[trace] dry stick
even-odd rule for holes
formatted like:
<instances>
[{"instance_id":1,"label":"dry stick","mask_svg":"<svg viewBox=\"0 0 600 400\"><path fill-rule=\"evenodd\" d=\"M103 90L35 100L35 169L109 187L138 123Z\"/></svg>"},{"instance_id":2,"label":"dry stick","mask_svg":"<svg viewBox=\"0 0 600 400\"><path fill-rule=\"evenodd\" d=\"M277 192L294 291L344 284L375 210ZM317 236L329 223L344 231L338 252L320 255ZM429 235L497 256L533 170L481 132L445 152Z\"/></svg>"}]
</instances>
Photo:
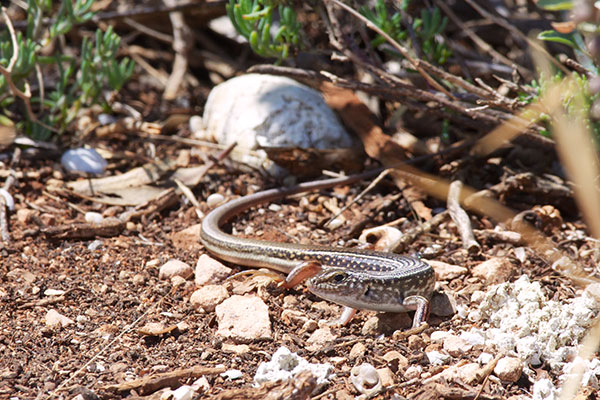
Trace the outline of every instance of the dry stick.
<instances>
[{"instance_id":1,"label":"dry stick","mask_svg":"<svg viewBox=\"0 0 600 400\"><path fill-rule=\"evenodd\" d=\"M426 81L432 86L450 98L454 98L454 96L430 76L428 75L412 57L407 49L399 44L394 39L365 17L350 7L338 0L326 0L335 4L344 9L364 23L368 27L376 32L383 37L406 58Z\"/></svg>"},{"instance_id":2,"label":"dry stick","mask_svg":"<svg viewBox=\"0 0 600 400\"><path fill-rule=\"evenodd\" d=\"M336 218L340 215L346 210L353 204L355 203L371 190L383 179L393 170L391 169L386 169L379 174L364 190L349 203L343 207L323 225L326 227Z\"/></svg>"},{"instance_id":3,"label":"dry stick","mask_svg":"<svg viewBox=\"0 0 600 400\"><path fill-rule=\"evenodd\" d=\"M471 223L468 215L460 205L459 200L462 187L462 182L458 180L451 182L449 187L447 199L447 207L451 217L455 223L460 234L463 246L471 254L477 253L482 248L475 239L472 229Z\"/></svg>"},{"instance_id":4,"label":"dry stick","mask_svg":"<svg viewBox=\"0 0 600 400\"><path fill-rule=\"evenodd\" d=\"M179 11L170 12L169 15L173 29L173 48L176 53L172 71L167 82L163 97L168 100L173 100L177 95L179 89L185 77L188 66L188 57L189 51L194 47L194 38L189 27L185 22L183 12ZM172 6L176 5L177 0L163 0L166 4Z\"/></svg>"},{"instance_id":5,"label":"dry stick","mask_svg":"<svg viewBox=\"0 0 600 400\"><path fill-rule=\"evenodd\" d=\"M549 61L566 74L570 73L561 63L548 53L546 49L534 40L531 39L505 20L490 13L483 8L473 0L464 0L482 16L492 21L496 24L504 28L526 42L532 47L541 52L545 57Z\"/></svg>"},{"instance_id":6,"label":"dry stick","mask_svg":"<svg viewBox=\"0 0 600 400\"><path fill-rule=\"evenodd\" d=\"M516 63L497 51L485 41L481 38L470 28L464 25L463 21L458 17L444 1L439 0L435 0L436 5L453 21L455 25L459 26L466 35L480 48L491 56L493 60L503 63L508 66L517 68L520 73L525 76L531 76L531 71L520 65L516 64Z\"/></svg>"}]
</instances>

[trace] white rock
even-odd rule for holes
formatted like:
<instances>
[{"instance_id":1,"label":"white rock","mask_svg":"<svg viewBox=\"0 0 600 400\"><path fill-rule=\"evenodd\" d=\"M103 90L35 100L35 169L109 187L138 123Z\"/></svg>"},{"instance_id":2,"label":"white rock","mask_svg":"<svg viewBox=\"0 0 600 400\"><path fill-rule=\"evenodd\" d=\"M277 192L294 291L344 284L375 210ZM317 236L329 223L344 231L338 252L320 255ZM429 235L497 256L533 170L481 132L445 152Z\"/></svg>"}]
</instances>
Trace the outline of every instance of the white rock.
<instances>
[{"instance_id":1,"label":"white rock","mask_svg":"<svg viewBox=\"0 0 600 400\"><path fill-rule=\"evenodd\" d=\"M364 355L366 351L366 347L362 342L358 342L354 344L349 353L349 357L352 361L353 360Z\"/></svg>"},{"instance_id":2,"label":"white rock","mask_svg":"<svg viewBox=\"0 0 600 400\"><path fill-rule=\"evenodd\" d=\"M74 323L73 320L59 313L55 309L50 309L47 313L45 317L45 321L46 325L52 328L59 327L65 327Z\"/></svg>"},{"instance_id":3,"label":"white rock","mask_svg":"<svg viewBox=\"0 0 600 400\"><path fill-rule=\"evenodd\" d=\"M215 207L219 205L224 202L225 199L223 195L219 193L213 193L207 197L206 202L208 207L211 208Z\"/></svg>"},{"instance_id":4,"label":"white rock","mask_svg":"<svg viewBox=\"0 0 600 400\"><path fill-rule=\"evenodd\" d=\"M558 392L550 379L545 378L535 382L533 385L532 394L533 392L532 400L558 400Z\"/></svg>"},{"instance_id":5,"label":"white rock","mask_svg":"<svg viewBox=\"0 0 600 400\"><path fill-rule=\"evenodd\" d=\"M237 369L230 369L220 374L220 376L221 376L227 379L232 380L238 379L242 377L243 376L243 372Z\"/></svg>"},{"instance_id":6,"label":"white rock","mask_svg":"<svg viewBox=\"0 0 600 400\"><path fill-rule=\"evenodd\" d=\"M470 344L474 346L477 345L484 345L485 343L485 335L481 332L478 330L470 330L472 331L463 332L460 334L460 338L466 341Z\"/></svg>"},{"instance_id":7,"label":"white rock","mask_svg":"<svg viewBox=\"0 0 600 400\"><path fill-rule=\"evenodd\" d=\"M175 400L190 400L194 397L195 391L191 386L187 385L183 385L178 388L172 392L172 399Z\"/></svg>"},{"instance_id":8,"label":"white rock","mask_svg":"<svg viewBox=\"0 0 600 400\"><path fill-rule=\"evenodd\" d=\"M383 387L380 377L375 367L368 363L364 363L359 366L352 367L350 380L357 390L368 397L372 397L381 391Z\"/></svg>"},{"instance_id":9,"label":"white rock","mask_svg":"<svg viewBox=\"0 0 600 400\"><path fill-rule=\"evenodd\" d=\"M448 355L437 351L429 351L431 352L426 352L426 355L431 365L442 365L449 361L452 358Z\"/></svg>"},{"instance_id":10,"label":"white rock","mask_svg":"<svg viewBox=\"0 0 600 400\"><path fill-rule=\"evenodd\" d=\"M511 382L513 383L519 380L523 370L523 365L522 361L518 358L514 357L502 357L498 362L493 370L495 375L503 381Z\"/></svg>"},{"instance_id":11,"label":"white rock","mask_svg":"<svg viewBox=\"0 0 600 400\"><path fill-rule=\"evenodd\" d=\"M200 288L193 293L190 298L190 303L196 308L201 308L208 312L212 312L216 306L226 299L228 295L226 288L220 285L207 285Z\"/></svg>"},{"instance_id":12,"label":"white rock","mask_svg":"<svg viewBox=\"0 0 600 400\"><path fill-rule=\"evenodd\" d=\"M516 269L513 263L507 257L493 257L483 262L472 268L472 275L483 278L487 284L494 284L506 282L514 275Z\"/></svg>"},{"instance_id":13,"label":"white rock","mask_svg":"<svg viewBox=\"0 0 600 400\"><path fill-rule=\"evenodd\" d=\"M447 336L451 334L451 332L445 331L435 331L431 333L430 338L432 342L440 342L444 340Z\"/></svg>"},{"instance_id":14,"label":"white rock","mask_svg":"<svg viewBox=\"0 0 600 400\"><path fill-rule=\"evenodd\" d=\"M404 377L408 380L414 379L420 377L422 372L422 367L418 365L412 365L414 366L409 366L404 373Z\"/></svg>"},{"instance_id":15,"label":"white rock","mask_svg":"<svg viewBox=\"0 0 600 400\"><path fill-rule=\"evenodd\" d=\"M238 148L248 149L244 152L234 151L231 155L233 159L259 167L271 169L271 163L266 162L266 154L261 150L251 155L247 150L255 149L259 146L270 147L333 148L351 148L354 141L339 122L332 110L328 107L320 93L287 77L256 74L249 74L231 79L213 88L206 102L203 120L203 130L194 132L197 138L214 141L226 145L237 142Z\"/></svg>"},{"instance_id":16,"label":"white rock","mask_svg":"<svg viewBox=\"0 0 600 400\"><path fill-rule=\"evenodd\" d=\"M179 276L186 279L193 275L194 271L188 264L176 259L173 259L168 261L160 267L159 274L159 279L164 280L170 279L175 276Z\"/></svg>"},{"instance_id":17,"label":"white rock","mask_svg":"<svg viewBox=\"0 0 600 400\"><path fill-rule=\"evenodd\" d=\"M107 163L105 159L94 149L84 148L67 150L61 157L61 163L66 170L71 171L75 171L96 174L101 174L105 170Z\"/></svg>"},{"instance_id":18,"label":"white rock","mask_svg":"<svg viewBox=\"0 0 600 400\"><path fill-rule=\"evenodd\" d=\"M237 341L245 342L257 339L271 338L272 334L270 321L268 313L268 307L259 297L251 295L244 296L234 295L224 301L216 307L216 313L218 325L217 335L226 338L232 338Z\"/></svg>"},{"instance_id":19,"label":"white rock","mask_svg":"<svg viewBox=\"0 0 600 400\"><path fill-rule=\"evenodd\" d=\"M478 363L482 365L486 365L487 364L494 359L494 356L492 354L484 352L483 352L478 356L477 361Z\"/></svg>"},{"instance_id":20,"label":"white rock","mask_svg":"<svg viewBox=\"0 0 600 400\"><path fill-rule=\"evenodd\" d=\"M445 281L454 279L462 275L464 275L468 272L467 268L438 261L434 260L426 260L427 263L431 265L434 270L436 274L436 278L439 280Z\"/></svg>"},{"instance_id":21,"label":"white rock","mask_svg":"<svg viewBox=\"0 0 600 400\"><path fill-rule=\"evenodd\" d=\"M307 340L307 347L306 347L308 351L317 351L321 349L327 345L332 343L338 336L334 335L330 327L318 328L320 329L315 330Z\"/></svg>"},{"instance_id":22,"label":"white rock","mask_svg":"<svg viewBox=\"0 0 600 400\"><path fill-rule=\"evenodd\" d=\"M218 261L203 253L198 259L195 270L195 284L198 286L202 286L208 283L216 283L224 279L231 274L231 268L227 267Z\"/></svg>"},{"instance_id":23,"label":"white rock","mask_svg":"<svg viewBox=\"0 0 600 400\"><path fill-rule=\"evenodd\" d=\"M86 212L84 217L86 222L91 223L98 224L102 222L103 218L102 214L95 212Z\"/></svg>"},{"instance_id":24,"label":"white rock","mask_svg":"<svg viewBox=\"0 0 600 400\"><path fill-rule=\"evenodd\" d=\"M455 335L448 335L443 342L443 349L449 354L454 357L459 357L467 352L472 349L473 345L469 343L465 340Z\"/></svg>"},{"instance_id":25,"label":"white rock","mask_svg":"<svg viewBox=\"0 0 600 400\"><path fill-rule=\"evenodd\" d=\"M311 372L313 376L317 378L317 385L321 386L328 383L330 379L334 378L333 370L333 366L329 364L313 364L300 357L295 353L291 353L286 347L280 347L273 355L271 361L261 363L257 370L254 380L259 385L266 382L287 381L292 379L300 373L307 370Z\"/></svg>"}]
</instances>

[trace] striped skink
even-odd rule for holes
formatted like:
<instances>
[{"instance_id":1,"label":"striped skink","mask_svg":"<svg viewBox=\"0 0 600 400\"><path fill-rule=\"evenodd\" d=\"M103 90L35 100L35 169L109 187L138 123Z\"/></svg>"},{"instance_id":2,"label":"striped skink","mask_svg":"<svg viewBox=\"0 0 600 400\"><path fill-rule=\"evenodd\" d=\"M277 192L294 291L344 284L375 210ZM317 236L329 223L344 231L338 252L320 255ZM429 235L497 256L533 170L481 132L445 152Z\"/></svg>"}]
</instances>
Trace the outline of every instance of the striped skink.
<instances>
[{"instance_id":1,"label":"striped skink","mask_svg":"<svg viewBox=\"0 0 600 400\"><path fill-rule=\"evenodd\" d=\"M290 188L272 189L245 196L228 202L211 211L202 221L200 238L206 250L221 259L250 267L264 267L287 274L287 288L305 280L309 290L319 297L346 306L339 323L346 324L358 309L386 312L404 312L415 309L413 328L426 321L429 311L429 301L435 285L435 274L430 265L416 258L390 253L368 250L339 248L317 245L290 244L236 237L221 230L221 225L248 208L299 193L350 184L374 175L378 171L368 171L362 174L305 183Z\"/></svg>"}]
</instances>

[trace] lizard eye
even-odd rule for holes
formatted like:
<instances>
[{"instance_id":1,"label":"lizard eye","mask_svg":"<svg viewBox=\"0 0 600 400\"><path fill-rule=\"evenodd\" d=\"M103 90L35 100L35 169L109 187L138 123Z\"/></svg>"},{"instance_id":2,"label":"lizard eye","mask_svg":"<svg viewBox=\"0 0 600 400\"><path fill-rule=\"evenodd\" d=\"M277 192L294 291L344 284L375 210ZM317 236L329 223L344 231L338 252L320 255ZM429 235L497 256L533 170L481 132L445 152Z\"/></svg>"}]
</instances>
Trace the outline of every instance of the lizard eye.
<instances>
[{"instance_id":1,"label":"lizard eye","mask_svg":"<svg viewBox=\"0 0 600 400\"><path fill-rule=\"evenodd\" d=\"M346 274L342 273L338 273L332 277L333 281L337 282L338 283L342 282L346 278Z\"/></svg>"}]
</instances>

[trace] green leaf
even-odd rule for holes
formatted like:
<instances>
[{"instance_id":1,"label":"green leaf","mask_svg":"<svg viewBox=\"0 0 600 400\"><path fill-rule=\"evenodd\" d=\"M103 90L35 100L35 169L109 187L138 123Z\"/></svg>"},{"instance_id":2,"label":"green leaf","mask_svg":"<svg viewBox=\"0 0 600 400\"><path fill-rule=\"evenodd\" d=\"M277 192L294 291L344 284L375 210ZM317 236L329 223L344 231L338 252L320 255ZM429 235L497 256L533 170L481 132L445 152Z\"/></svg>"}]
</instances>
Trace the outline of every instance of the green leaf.
<instances>
[{"instance_id":1,"label":"green leaf","mask_svg":"<svg viewBox=\"0 0 600 400\"><path fill-rule=\"evenodd\" d=\"M552 11L572 10L573 6L573 0L540 0L536 3L537 7L547 10Z\"/></svg>"},{"instance_id":2,"label":"green leaf","mask_svg":"<svg viewBox=\"0 0 600 400\"><path fill-rule=\"evenodd\" d=\"M553 30L549 30L538 33L538 39L552 42L561 43L571 47L571 48L580 50L580 49L572 33L568 34L564 34L557 32Z\"/></svg>"}]
</instances>

